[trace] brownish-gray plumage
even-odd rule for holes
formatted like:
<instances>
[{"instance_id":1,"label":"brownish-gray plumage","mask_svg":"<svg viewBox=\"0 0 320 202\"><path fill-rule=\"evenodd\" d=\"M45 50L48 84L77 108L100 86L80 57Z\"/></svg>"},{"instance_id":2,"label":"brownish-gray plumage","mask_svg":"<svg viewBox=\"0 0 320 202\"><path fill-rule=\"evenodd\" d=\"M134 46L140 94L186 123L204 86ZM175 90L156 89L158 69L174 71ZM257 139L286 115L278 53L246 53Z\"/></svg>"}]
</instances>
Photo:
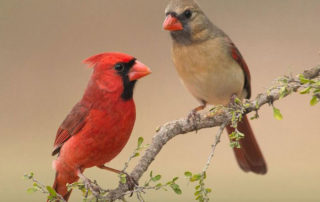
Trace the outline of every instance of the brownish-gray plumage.
<instances>
[{"instance_id":1,"label":"brownish-gray plumage","mask_svg":"<svg viewBox=\"0 0 320 202\"><path fill-rule=\"evenodd\" d=\"M172 51L172 56L175 67L185 86L195 98L203 104L224 105L228 105L232 96L235 95L241 98L250 98L251 94L250 77L249 69L239 51L227 35L210 21L205 14L194 0L171 0L168 5L165 11L167 17L163 25L164 29L169 30L173 40ZM242 120L238 125L238 130L245 134L245 138L240 141L241 149L234 148L236 158L241 168L246 172L251 171L260 174L265 174L268 170L263 156L258 145L246 116ZM227 130L230 134L234 129L228 126Z\"/></svg>"}]
</instances>

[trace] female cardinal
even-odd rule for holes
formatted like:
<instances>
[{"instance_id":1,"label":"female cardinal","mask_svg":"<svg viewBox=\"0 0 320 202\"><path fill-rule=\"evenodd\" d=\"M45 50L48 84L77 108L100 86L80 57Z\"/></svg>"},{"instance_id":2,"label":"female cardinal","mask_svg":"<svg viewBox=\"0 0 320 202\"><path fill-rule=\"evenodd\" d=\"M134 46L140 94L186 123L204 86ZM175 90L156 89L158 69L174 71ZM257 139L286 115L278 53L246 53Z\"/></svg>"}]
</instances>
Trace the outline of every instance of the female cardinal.
<instances>
[{"instance_id":1,"label":"female cardinal","mask_svg":"<svg viewBox=\"0 0 320 202\"><path fill-rule=\"evenodd\" d=\"M52 155L59 154L57 159L52 163L56 171L56 175L53 188L67 201L71 193L67 191L66 184L76 182L79 178L86 179L82 174L85 169L94 166L118 173L122 172L115 169L104 166L104 164L108 162L118 155L126 144L129 138L135 122L135 105L132 97L135 84L138 79L151 73L150 69L133 57L122 53L104 53L90 57L84 61L93 67L93 73L83 96L81 100L76 104L58 129L53 150Z\"/></svg>"},{"instance_id":2,"label":"female cardinal","mask_svg":"<svg viewBox=\"0 0 320 202\"><path fill-rule=\"evenodd\" d=\"M194 0L171 0L165 10L166 18L163 24L163 28L170 31L171 36L173 40L172 55L176 69L184 84L193 96L203 104L193 111L197 111L203 109L207 104L222 105L227 105L233 95L243 98L250 98L251 94L250 77L249 70L239 51L227 35L210 21ZM246 135L240 142L241 149L235 148L234 150L237 161L241 168L246 172L250 171L260 174L264 174L268 171L265 161L257 143L250 125L245 115L242 120L238 125L238 130ZM228 133L231 133L235 130L231 127L227 126Z\"/></svg>"}]
</instances>

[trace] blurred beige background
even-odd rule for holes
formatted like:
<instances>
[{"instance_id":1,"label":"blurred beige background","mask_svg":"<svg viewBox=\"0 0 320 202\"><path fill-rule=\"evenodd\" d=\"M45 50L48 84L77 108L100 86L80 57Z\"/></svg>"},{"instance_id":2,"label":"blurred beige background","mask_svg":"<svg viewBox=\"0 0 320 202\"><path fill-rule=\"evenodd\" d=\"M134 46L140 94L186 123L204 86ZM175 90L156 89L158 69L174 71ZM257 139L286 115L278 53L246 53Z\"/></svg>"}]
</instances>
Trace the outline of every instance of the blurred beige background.
<instances>
[{"instance_id":1,"label":"blurred beige background","mask_svg":"<svg viewBox=\"0 0 320 202\"><path fill-rule=\"evenodd\" d=\"M51 167L52 158L50 155L57 128L72 107L81 97L91 72L81 61L94 54L109 51L118 51L130 53L151 67L153 74L139 81L134 94L137 107L137 121L131 138L127 146L120 155L108 165L120 169L135 146L138 136L143 136L146 142L150 142L156 128L167 121L185 116L197 103L182 86L173 67L170 56L171 40L168 33L161 29L166 1L132 0L109 1L105 0L78 1L0 0L0 155L0 201L45 201L45 196L38 193L29 195L25 191L32 183L22 180L23 173L34 171L37 178L46 184L52 184L54 173ZM275 103L284 115L284 120L276 121L272 115L272 108L265 106L260 112L261 118L251 122L269 166L269 173L264 176L244 173L239 169L229 145L226 134L217 149L213 164L209 167L207 183L213 190L212 201L244 202L259 201L288 201L292 202L309 201L320 201L320 160L319 156L320 128L319 120L320 112L320 105L309 107L310 96L295 95ZM269 87L275 78L284 74L295 74L320 62L320 0L271 0L267 1L247 0L229 0L219 1L199 0L202 6L210 18L230 36L239 48L250 68L252 76L253 96ZM200 172L207 159L216 129L209 129L177 137L165 147L155 160L150 169L163 175L163 180L168 180L175 176L180 176L179 182L184 194L179 196L170 191L150 191L145 196L146 201L193 201L194 184L190 184L183 177L184 171ZM86 175L99 181L104 187L114 187L119 179L112 173L93 168L86 171ZM80 201L80 194L74 191L70 201ZM128 201L137 201L134 197Z\"/></svg>"}]
</instances>

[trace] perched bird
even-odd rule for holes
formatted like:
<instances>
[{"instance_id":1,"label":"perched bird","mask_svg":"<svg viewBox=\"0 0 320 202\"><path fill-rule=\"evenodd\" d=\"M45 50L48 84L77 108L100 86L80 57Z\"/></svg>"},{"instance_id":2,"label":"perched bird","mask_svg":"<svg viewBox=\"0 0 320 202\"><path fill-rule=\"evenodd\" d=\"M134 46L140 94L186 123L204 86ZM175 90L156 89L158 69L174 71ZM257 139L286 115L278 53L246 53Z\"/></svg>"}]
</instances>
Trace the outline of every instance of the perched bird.
<instances>
[{"instance_id":1,"label":"perched bird","mask_svg":"<svg viewBox=\"0 0 320 202\"><path fill-rule=\"evenodd\" d=\"M53 166L56 171L56 175L53 188L67 201L71 193L67 191L66 184L76 182L80 177L84 180L89 180L82 174L86 168L96 166L113 172L120 173L122 172L103 165L108 162L118 155L128 141L134 125L136 113L133 98L133 91L137 80L151 73L150 69L133 57L122 53L103 53L88 58L84 62L93 66L93 72L84 94L82 98L73 108L62 123L57 132L52 155L58 154L57 159L53 161Z\"/></svg>"},{"instance_id":2,"label":"perched bird","mask_svg":"<svg viewBox=\"0 0 320 202\"><path fill-rule=\"evenodd\" d=\"M165 10L166 18L163 24L163 28L169 31L173 41L172 52L173 61L177 71L185 86L190 92L202 105L194 109L193 112L203 109L207 104L220 105L229 105L232 96L236 96L240 98L250 98L251 94L250 77L249 69L239 51L227 35L220 29L212 23L194 0L171 0ZM258 145L246 116L244 116L237 129L246 135L240 142L241 149L234 148L234 152L239 165L246 172L251 171L258 174L265 174L267 171L266 163ZM234 130L231 126L227 126L228 133L232 133Z\"/></svg>"}]
</instances>

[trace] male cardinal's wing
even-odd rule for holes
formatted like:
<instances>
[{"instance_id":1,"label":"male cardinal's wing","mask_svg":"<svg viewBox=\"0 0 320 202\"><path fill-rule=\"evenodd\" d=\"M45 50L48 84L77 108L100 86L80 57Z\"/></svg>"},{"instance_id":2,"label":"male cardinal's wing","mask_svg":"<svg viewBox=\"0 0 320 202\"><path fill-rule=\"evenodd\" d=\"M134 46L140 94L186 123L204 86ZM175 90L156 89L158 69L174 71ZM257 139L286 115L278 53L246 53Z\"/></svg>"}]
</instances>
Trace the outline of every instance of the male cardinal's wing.
<instances>
[{"instance_id":1,"label":"male cardinal's wing","mask_svg":"<svg viewBox=\"0 0 320 202\"><path fill-rule=\"evenodd\" d=\"M82 129L86 122L86 117L88 116L90 109L87 107L79 103L77 103L73 108L61 125L58 130L56 136L56 138L54 144L54 149L52 153L52 155L59 153L61 148L66 141L72 136L76 134Z\"/></svg>"},{"instance_id":2,"label":"male cardinal's wing","mask_svg":"<svg viewBox=\"0 0 320 202\"><path fill-rule=\"evenodd\" d=\"M229 38L228 40L230 45L231 51L231 55L234 60L238 63L244 72L245 78L244 90L245 88L247 92L247 97L245 98L249 99L251 96L251 88L250 81L251 77L250 74L249 69L240 52L235 45Z\"/></svg>"}]
</instances>

